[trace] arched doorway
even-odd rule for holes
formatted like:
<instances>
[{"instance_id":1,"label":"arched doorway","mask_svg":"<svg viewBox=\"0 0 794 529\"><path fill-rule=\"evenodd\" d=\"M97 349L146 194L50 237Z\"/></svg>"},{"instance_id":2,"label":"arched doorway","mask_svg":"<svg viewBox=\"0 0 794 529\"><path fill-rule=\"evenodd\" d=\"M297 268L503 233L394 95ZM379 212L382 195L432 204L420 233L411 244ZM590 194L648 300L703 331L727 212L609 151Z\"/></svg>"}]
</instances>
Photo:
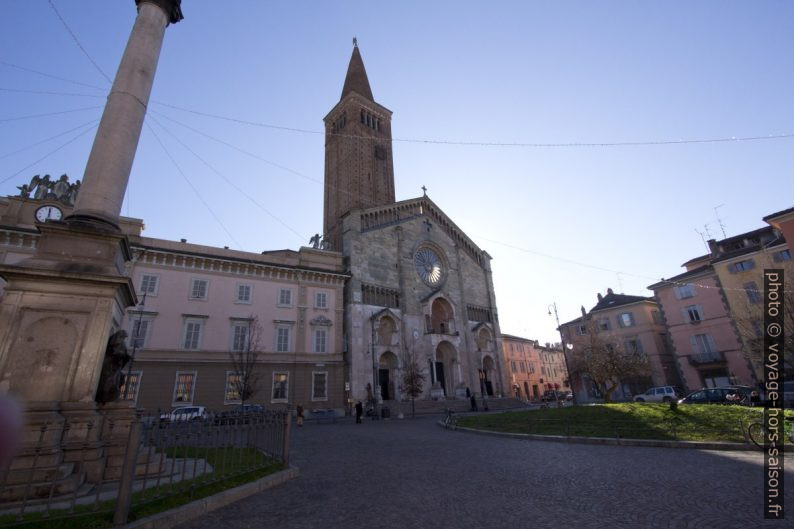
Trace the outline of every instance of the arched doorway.
<instances>
[{"instance_id":1,"label":"arched doorway","mask_svg":"<svg viewBox=\"0 0 794 529\"><path fill-rule=\"evenodd\" d=\"M389 350L380 355L378 366L378 382L380 390L380 396L384 401L395 399L395 383L398 366L398 361L396 355Z\"/></svg>"},{"instance_id":2,"label":"arched doorway","mask_svg":"<svg viewBox=\"0 0 794 529\"><path fill-rule=\"evenodd\" d=\"M432 388L443 390L443 395L446 397L454 394L454 376L452 367L457 358L457 352L454 346L450 342L444 341L437 346L431 374Z\"/></svg>"},{"instance_id":3,"label":"arched doorway","mask_svg":"<svg viewBox=\"0 0 794 529\"><path fill-rule=\"evenodd\" d=\"M493 378L495 370L495 364L493 358L489 355L483 357L482 369L479 370L481 387L481 392L483 395L492 396L494 395L493 386Z\"/></svg>"}]
</instances>

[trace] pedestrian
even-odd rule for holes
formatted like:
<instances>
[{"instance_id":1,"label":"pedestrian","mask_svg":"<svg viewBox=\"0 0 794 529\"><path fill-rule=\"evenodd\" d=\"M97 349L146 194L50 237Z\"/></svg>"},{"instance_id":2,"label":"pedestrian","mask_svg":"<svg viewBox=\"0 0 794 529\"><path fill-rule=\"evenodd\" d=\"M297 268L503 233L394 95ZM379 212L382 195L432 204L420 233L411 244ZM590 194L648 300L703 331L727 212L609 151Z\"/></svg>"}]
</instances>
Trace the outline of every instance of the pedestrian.
<instances>
[{"instance_id":1,"label":"pedestrian","mask_svg":"<svg viewBox=\"0 0 794 529\"><path fill-rule=\"evenodd\" d=\"M471 397L470 387L466 387L466 397L469 398Z\"/></svg>"},{"instance_id":2,"label":"pedestrian","mask_svg":"<svg viewBox=\"0 0 794 529\"><path fill-rule=\"evenodd\" d=\"M471 411L475 411L474 412L478 411L478 408L475 396L472 394L470 398L471 407Z\"/></svg>"},{"instance_id":3,"label":"pedestrian","mask_svg":"<svg viewBox=\"0 0 794 529\"><path fill-rule=\"evenodd\" d=\"M356 418L356 423L358 424L362 423L363 407L362 402L358 401L355 406Z\"/></svg>"},{"instance_id":4,"label":"pedestrian","mask_svg":"<svg viewBox=\"0 0 794 529\"><path fill-rule=\"evenodd\" d=\"M303 426L304 418L304 409L302 405L298 404L296 408L297 423L298 427L302 427Z\"/></svg>"}]
</instances>

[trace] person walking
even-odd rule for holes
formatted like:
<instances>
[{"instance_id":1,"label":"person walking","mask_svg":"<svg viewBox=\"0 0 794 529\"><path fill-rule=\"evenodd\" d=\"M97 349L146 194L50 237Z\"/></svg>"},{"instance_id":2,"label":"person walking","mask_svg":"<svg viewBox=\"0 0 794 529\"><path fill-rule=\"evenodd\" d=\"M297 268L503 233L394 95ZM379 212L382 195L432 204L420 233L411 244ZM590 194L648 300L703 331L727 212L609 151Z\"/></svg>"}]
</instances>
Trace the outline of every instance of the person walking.
<instances>
[{"instance_id":1,"label":"person walking","mask_svg":"<svg viewBox=\"0 0 794 529\"><path fill-rule=\"evenodd\" d=\"M356 422L358 424L362 423L363 407L361 401L358 401L355 406Z\"/></svg>"},{"instance_id":2,"label":"person walking","mask_svg":"<svg viewBox=\"0 0 794 529\"><path fill-rule=\"evenodd\" d=\"M471 411L475 412L478 411L478 407L475 396L472 394L470 398L471 410Z\"/></svg>"},{"instance_id":3,"label":"person walking","mask_svg":"<svg viewBox=\"0 0 794 529\"><path fill-rule=\"evenodd\" d=\"M302 405L298 404L296 408L297 424L298 428L303 426L304 418L304 409Z\"/></svg>"}]
</instances>

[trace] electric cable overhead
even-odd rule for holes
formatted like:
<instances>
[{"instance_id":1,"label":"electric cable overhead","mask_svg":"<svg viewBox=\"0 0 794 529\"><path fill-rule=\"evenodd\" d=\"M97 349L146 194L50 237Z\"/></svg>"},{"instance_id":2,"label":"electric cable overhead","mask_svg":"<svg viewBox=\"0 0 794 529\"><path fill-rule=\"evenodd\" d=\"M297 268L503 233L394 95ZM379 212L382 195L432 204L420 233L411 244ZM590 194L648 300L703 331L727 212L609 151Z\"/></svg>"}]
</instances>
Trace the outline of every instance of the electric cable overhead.
<instances>
[{"instance_id":1,"label":"electric cable overhead","mask_svg":"<svg viewBox=\"0 0 794 529\"><path fill-rule=\"evenodd\" d=\"M0 185L4 183L15 177L31 167L47 158L72 143L92 130L96 129L96 126L92 126L81 132L58 147L23 168L0 181Z\"/></svg>"},{"instance_id":2,"label":"electric cable overhead","mask_svg":"<svg viewBox=\"0 0 794 529\"><path fill-rule=\"evenodd\" d=\"M104 106L100 105L99 106L83 107L75 109L45 113L20 116L9 118L0 118L0 122L4 122L19 121L28 119L32 119L52 116L84 111L89 110L101 109Z\"/></svg>"},{"instance_id":3,"label":"electric cable overhead","mask_svg":"<svg viewBox=\"0 0 794 529\"><path fill-rule=\"evenodd\" d=\"M77 126L70 129L44 139L38 141L34 143L2 155L0 155L0 159L3 159L13 155L24 151L57 138L79 129L85 126L99 122L99 117Z\"/></svg>"},{"instance_id":4,"label":"electric cable overhead","mask_svg":"<svg viewBox=\"0 0 794 529\"><path fill-rule=\"evenodd\" d=\"M468 146L495 147L559 148L621 147L632 146L655 146L693 144L724 143L784 139L794 139L794 133L782 133L739 137L735 136L727 137L668 140L641 140L610 142L554 142L550 143L536 142L463 141L439 139L393 138L391 142ZM326 133L324 131L282 126L230 117L185 108L153 100L153 103L196 115L247 125L271 129L318 135ZM376 139L374 137L336 132L331 132L334 136L353 139L361 139L371 141Z\"/></svg>"},{"instance_id":5,"label":"electric cable overhead","mask_svg":"<svg viewBox=\"0 0 794 529\"><path fill-rule=\"evenodd\" d=\"M226 227L211 207L201 195L193 184L183 171L160 138L151 126L147 124L147 128L152 134L178 172L185 181L218 224L242 252L243 250L240 244Z\"/></svg>"},{"instance_id":6,"label":"electric cable overhead","mask_svg":"<svg viewBox=\"0 0 794 529\"><path fill-rule=\"evenodd\" d=\"M31 90L11 88L4 87L0 87L0 91L10 92L15 93L25 93L39 95L50 95L67 96L78 97L101 98L105 98L105 95L92 94L72 93L66 92L44 91Z\"/></svg>"},{"instance_id":7,"label":"electric cable overhead","mask_svg":"<svg viewBox=\"0 0 794 529\"><path fill-rule=\"evenodd\" d=\"M56 15L72 38L75 43L95 68L109 84L113 84L111 80L87 52L80 42L75 34L60 13L52 0L47 0L50 6Z\"/></svg>"},{"instance_id":8,"label":"electric cable overhead","mask_svg":"<svg viewBox=\"0 0 794 529\"><path fill-rule=\"evenodd\" d=\"M73 80L47 73L36 70L5 61L0 60L0 65L21 70L27 72L73 84L105 91L107 89L98 86Z\"/></svg>"},{"instance_id":9,"label":"electric cable overhead","mask_svg":"<svg viewBox=\"0 0 794 529\"><path fill-rule=\"evenodd\" d=\"M217 169L202 157L194 150L187 145L177 136L155 118L151 115L148 116L176 141L189 152L226 183L248 199L252 203L263 211L274 220L295 234L301 241L305 241L305 236L301 234L281 219L275 215L252 197L244 190L238 186L224 174Z\"/></svg>"}]
</instances>

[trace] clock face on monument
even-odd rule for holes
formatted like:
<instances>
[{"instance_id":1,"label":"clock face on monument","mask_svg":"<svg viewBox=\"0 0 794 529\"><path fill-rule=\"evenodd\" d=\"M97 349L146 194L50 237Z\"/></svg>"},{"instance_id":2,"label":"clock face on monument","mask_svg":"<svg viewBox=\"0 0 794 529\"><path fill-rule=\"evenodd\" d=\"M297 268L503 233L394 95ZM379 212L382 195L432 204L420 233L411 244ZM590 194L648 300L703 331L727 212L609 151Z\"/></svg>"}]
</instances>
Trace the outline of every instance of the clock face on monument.
<instances>
[{"instance_id":1,"label":"clock face on monument","mask_svg":"<svg viewBox=\"0 0 794 529\"><path fill-rule=\"evenodd\" d=\"M35 217L38 222L44 222L48 220L60 220L62 217L62 211L58 207L54 206L42 206L36 210Z\"/></svg>"},{"instance_id":2,"label":"clock face on monument","mask_svg":"<svg viewBox=\"0 0 794 529\"><path fill-rule=\"evenodd\" d=\"M443 262L436 252L427 247L418 249L414 259L416 271L420 278L428 285L434 287L439 285L442 281L444 270Z\"/></svg>"}]
</instances>

